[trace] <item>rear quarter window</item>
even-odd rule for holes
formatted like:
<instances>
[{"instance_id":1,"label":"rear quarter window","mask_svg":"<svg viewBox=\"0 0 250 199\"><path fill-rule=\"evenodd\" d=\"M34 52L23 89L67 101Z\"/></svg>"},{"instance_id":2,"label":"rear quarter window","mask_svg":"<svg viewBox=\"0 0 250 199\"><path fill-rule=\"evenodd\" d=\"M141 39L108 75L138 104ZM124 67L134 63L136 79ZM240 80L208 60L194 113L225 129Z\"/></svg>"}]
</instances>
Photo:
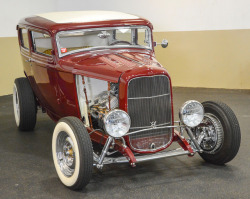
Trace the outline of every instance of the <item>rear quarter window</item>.
<instances>
[{"instance_id":1,"label":"rear quarter window","mask_svg":"<svg viewBox=\"0 0 250 199\"><path fill-rule=\"evenodd\" d=\"M29 44L28 33L27 29L22 28L21 30L20 28L20 33L21 39L20 37L21 41L21 46L27 49L29 49Z\"/></svg>"}]
</instances>

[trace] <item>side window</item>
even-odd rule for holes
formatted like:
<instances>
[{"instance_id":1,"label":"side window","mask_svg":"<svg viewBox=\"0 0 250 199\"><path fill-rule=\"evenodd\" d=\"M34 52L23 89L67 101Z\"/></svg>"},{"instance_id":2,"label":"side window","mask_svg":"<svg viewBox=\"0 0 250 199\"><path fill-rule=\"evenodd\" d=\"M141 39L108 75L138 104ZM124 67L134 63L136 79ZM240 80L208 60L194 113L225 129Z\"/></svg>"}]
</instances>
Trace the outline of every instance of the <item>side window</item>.
<instances>
[{"instance_id":1,"label":"side window","mask_svg":"<svg viewBox=\"0 0 250 199\"><path fill-rule=\"evenodd\" d=\"M149 39L149 35L148 30L144 29L137 29L137 33L138 41L137 40L138 45L145 46L151 47L150 46Z\"/></svg>"},{"instance_id":2,"label":"side window","mask_svg":"<svg viewBox=\"0 0 250 199\"><path fill-rule=\"evenodd\" d=\"M50 57L52 49L51 38L48 34L32 31L33 45L33 47L35 52L47 55L49 55Z\"/></svg>"},{"instance_id":3,"label":"side window","mask_svg":"<svg viewBox=\"0 0 250 199\"><path fill-rule=\"evenodd\" d=\"M20 33L21 39L20 37L21 41L21 46L27 49L29 49L29 44L28 33L27 29L22 29L24 28L20 29Z\"/></svg>"}]
</instances>

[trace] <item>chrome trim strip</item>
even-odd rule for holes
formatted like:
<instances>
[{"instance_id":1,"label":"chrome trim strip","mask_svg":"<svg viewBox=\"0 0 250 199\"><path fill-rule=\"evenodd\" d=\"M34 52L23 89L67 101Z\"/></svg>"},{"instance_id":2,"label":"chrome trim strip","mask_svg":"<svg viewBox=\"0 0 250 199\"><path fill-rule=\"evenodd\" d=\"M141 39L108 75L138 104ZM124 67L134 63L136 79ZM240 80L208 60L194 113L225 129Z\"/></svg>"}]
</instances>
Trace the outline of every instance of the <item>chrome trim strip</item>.
<instances>
[{"instance_id":1,"label":"chrome trim strip","mask_svg":"<svg viewBox=\"0 0 250 199\"><path fill-rule=\"evenodd\" d=\"M181 148L179 148L177 149L165 152L155 154L151 155L147 155L138 157L136 158L137 162L141 162L151 160L162 158L171 157L183 155L187 155L191 153L189 151L185 151Z\"/></svg>"},{"instance_id":2,"label":"chrome trim strip","mask_svg":"<svg viewBox=\"0 0 250 199\"><path fill-rule=\"evenodd\" d=\"M144 63L142 63L133 59L120 54L116 53L116 55L125 59L133 62L143 66L144 65L146 64Z\"/></svg>"},{"instance_id":3,"label":"chrome trim strip","mask_svg":"<svg viewBox=\"0 0 250 199\"><path fill-rule=\"evenodd\" d=\"M146 128L150 128L153 126L143 126L139 127L133 127L129 129L137 129ZM156 125L154 126L156 127L170 124L170 122L166 123L164 123Z\"/></svg>"},{"instance_id":4,"label":"chrome trim strip","mask_svg":"<svg viewBox=\"0 0 250 199\"><path fill-rule=\"evenodd\" d=\"M27 58L30 58L30 56L22 52L20 52L21 55Z\"/></svg>"},{"instance_id":5,"label":"chrome trim strip","mask_svg":"<svg viewBox=\"0 0 250 199\"><path fill-rule=\"evenodd\" d=\"M178 149L167 151L161 152L153 154L147 155L135 156L136 160L136 164L138 162L142 162L152 160L163 158L179 156L184 155L188 155L191 153L188 150L186 151L181 148L176 148ZM103 164L121 163L125 163L129 162L127 158L123 156L124 157L110 158L104 158ZM94 165L95 167L95 164Z\"/></svg>"},{"instance_id":6,"label":"chrome trim strip","mask_svg":"<svg viewBox=\"0 0 250 199\"><path fill-rule=\"evenodd\" d=\"M159 95L148 97L144 97L130 98L127 99L143 99L154 98L158 97L167 96L171 94L169 93L165 94Z\"/></svg>"},{"instance_id":7,"label":"chrome trim strip","mask_svg":"<svg viewBox=\"0 0 250 199\"><path fill-rule=\"evenodd\" d=\"M135 134L136 133L150 130L155 129L162 129L167 128L165 129L170 128L176 128L181 126L163 126L165 127L161 127L149 128L144 129L132 132L125 134L128 135Z\"/></svg>"}]
</instances>

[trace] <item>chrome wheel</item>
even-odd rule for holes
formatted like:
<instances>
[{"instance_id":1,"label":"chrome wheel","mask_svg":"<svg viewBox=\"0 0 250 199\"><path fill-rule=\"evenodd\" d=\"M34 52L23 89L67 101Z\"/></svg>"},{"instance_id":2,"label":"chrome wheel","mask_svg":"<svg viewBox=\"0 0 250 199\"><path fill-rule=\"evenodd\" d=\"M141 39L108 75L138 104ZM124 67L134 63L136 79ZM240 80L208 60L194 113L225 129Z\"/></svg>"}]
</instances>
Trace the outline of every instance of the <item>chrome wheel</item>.
<instances>
[{"instance_id":1,"label":"chrome wheel","mask_svg":"<svg viewBox=\"0 0 250 199\"><path fill-rule=\"evenodd\" d=\"M20 106L18 94L17 88L15 83L14 85L13 92L13 100L14 114L17 127L18 125L19 127L20 121Z\"/></svg>"},{"instance_id":2,"label":"chrome wheel","mask_svg":"<svg viewBox=\"0 0 250 199\"><path fill-rule=\"evenodd\" d=\"M56 149L57 161L59 165L61 171L66 177L70 177L74 174L75 168L75 155L74 144L72 140L66 132L60 132L57 138L56 145Z\"/></svg>"},{"instance_id":3,"label":"chrome wheel","mask_svg":"<svg viewBox=\"0 0 250 199\"><path fill-rule=\"evenodd\" d=\"M202 149L203 149L205 153L213 154L214 153L220 148L223 142L224 134L222 125L218 118L212 114L208 113L206 113L203 120L199 126L195 128L194 132L196 137L197 141Z\"/></svg>"},{"instance_id":4,"label":"chrome wheel","mask_svg":"<svg viewBox=\"0 0 250 199\"><path fill-rule=\"evenodd\" d=\"M205 115L203 121L197 128L193 129L197 139L199 139L200 145L203 149L203 152L199 154L205 161L214 164L218 165L222 165L230 161L235 157L238 152L240 145L241 138L241 134L239 124L237 119L234 113L230 107L225 104L221 102L211 101L207 101L202 103L205 111Z\"/></svg>"},{"instance_id":5,"label":"chrome wheel","mask_svg":"<svg viewBox=\"0 0 250 199\"><path fill-rule=\"evenodd\" d=\"M91 140L88 132L81 120L75 117L66 117L59 120L54 130L52 140L52 151L53 159L56 171L62 183L69 188L74 190L81 189L86 186L89 182L92 174L93 162L93 152Z\"/></svg>"}]
</instances>

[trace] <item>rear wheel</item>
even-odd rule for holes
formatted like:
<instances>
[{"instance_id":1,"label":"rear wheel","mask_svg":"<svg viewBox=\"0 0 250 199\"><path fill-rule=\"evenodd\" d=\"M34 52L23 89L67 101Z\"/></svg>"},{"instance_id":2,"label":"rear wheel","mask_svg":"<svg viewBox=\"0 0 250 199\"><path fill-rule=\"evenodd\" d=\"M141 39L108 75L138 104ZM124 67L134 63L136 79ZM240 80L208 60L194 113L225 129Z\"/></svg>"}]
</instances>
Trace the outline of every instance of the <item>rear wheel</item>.
<instances>
[{"instance_id":1,"label":"rear wheel","mask_svg":"<svg viewBox=\"0 0 250 199\"><path fill-rule=\"evenodd\" d=\"M203 153L200 153L200 156L206 161L211 163L220 165L226 163L230 161L235 157L238 152L240 145L241 138L241 134L239 124L237 119L233 111L225 104L221 102L207 101L202 103L204 107L205 113L204 118L202 122L199 126L194 129L194 133L198 142L203 150Z\"/></svg>"},{"instance_id":2,"label":"rear wheel","mask_svg":"<svg viewBox=\"0 0 250 199\"><path fill-rule=\"evenodd\" d=\"M60 119L54 130L52 141L52 151L54 163L57 173L62 183L67 187L71 189L76 190L81 189L87 185L91 179L93 166L93 152L92 143L90 139L89 135L84 125L78 118L74 117L67 117Z\"/></svg>"},{"instance_id":3,"label":"rear wheel","mask_svg":"<svg viewBox=\"0 0 250 199\"><path fill-rule=\"evenodd\" d=\"M29 131L34 129L36 122L37 109L36 102L34 95L29 82L27 78L17 78L14 83L13 94L13 103L14 113L16 124L19 130L24 131Z\"/></svg>"}]
</instances>

